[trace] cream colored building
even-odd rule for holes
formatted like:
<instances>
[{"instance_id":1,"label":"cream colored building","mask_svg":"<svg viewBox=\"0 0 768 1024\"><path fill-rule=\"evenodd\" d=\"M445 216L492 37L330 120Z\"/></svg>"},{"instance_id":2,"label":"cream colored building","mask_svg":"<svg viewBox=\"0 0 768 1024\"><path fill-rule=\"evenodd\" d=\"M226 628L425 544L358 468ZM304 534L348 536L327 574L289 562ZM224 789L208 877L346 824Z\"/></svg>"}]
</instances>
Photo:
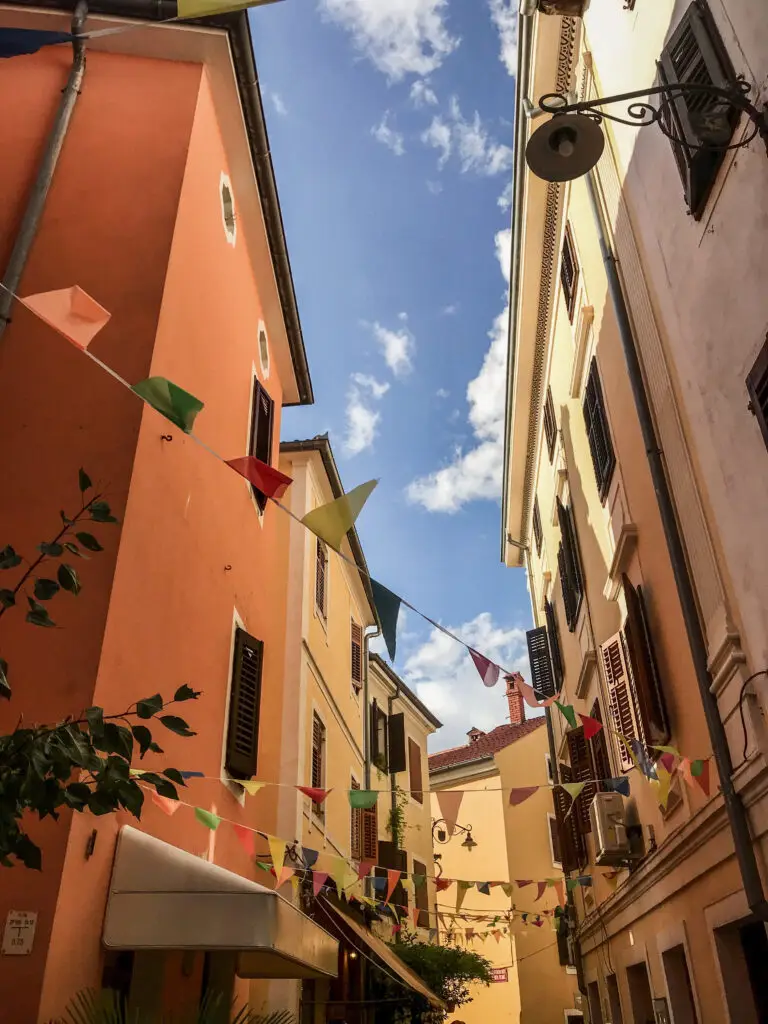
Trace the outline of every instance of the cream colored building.
<instances>
[{"instance_id":1,"label":"cream colored building","mask_svg":"<svg viewBox=\"0 0 768 1024\"><path fill-rule=\"evenodd\" d=\"M659 61L662 77L706 81L726 74L728 61L752 83L764 81L768 18L749 3L625 3L593 0L583 18L538 13L524 4L520 25L502 553L508 566L526 565L536 627L530 637L533 682L544 696L562 690L561 700L606 726L591 742L553 710L552 762L559 781L628 777L632 795L621 802L632 848L623 863L597 865L599 849L588 810L596 789L588 785L561 831L566 870L593 874L594 887L574 890L585 989L593 1022L755 1022L768 1019L765 856L768 803L761 679L745 702L746 738L739 715L740 693L748 677L766 667L764 512L768 490L759 402L752 417L745 383L765 335L763 264L768 213L768 167L762 145L704 164L695 150L673 145L656 126L640 128L604 122L605 151L591 174L560 185L539 179L526 168L525 150L530 134L547 120L536 110L541 95L570 91L579 99L609 96L654 84ZM654 744L671 745L690 759L710 759L710 795L676 769L666 809L615 734L639 739L655 764ZM691 128L681 99L673 115ZM545 5L578 12L579 3ZM626 105L605 110L627 117Z\"/></svg>"},{"instance_id":2,"label":"cream colored building","mask_svg":"<svg viewBox=\"0 0 768 1024\"><path fill-rule=\"evenodd\" d=\"M559 904L554 886L537 899L536 880L563 879L548 785L549 757L544 717L527 720L520 691L508 686L510 721L486 733L474 728L469 731L467 744L431 755L429 762L438 870L442 877L462 881L505 883L511 880L530 880L531 885L514 889L511 900L497 883L484 893L475 885L467 890L457 912L457 884L438 894L438 910L442 915L439 941L459 943L487 958L495 969L492 985L471 985L472 1001L457 1008L450 1020L474 1024L547 1024L551 1021L583 1020L574 967L568 965L567 945L553 931L554 910ZM461 791L463 795L453 836L442 820L438 792ZM513 807L508 803L511 788L530 785L543 787L522 804ZM473 845L467 840L467 830L471 833Z\"/></svg>"}]
</instances>

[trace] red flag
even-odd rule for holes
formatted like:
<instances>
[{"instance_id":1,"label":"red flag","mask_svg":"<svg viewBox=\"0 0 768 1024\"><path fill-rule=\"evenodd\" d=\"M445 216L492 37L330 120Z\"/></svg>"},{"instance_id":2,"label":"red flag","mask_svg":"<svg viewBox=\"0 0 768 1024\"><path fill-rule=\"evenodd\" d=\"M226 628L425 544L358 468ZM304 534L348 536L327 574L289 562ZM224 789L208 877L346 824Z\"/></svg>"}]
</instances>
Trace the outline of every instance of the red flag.
<instances>
[{"instance_id":1,"label":"red flag","mask_svg":"<svg viewBox=\"0 0 768 1024\"><path fill-rule=\"evenodd\" d=\"M493 687L498 681L500 671L499 666L493 663L483 655L469 647L469 652L474 663L483 682L486 687Z\"/></svg>"},{"instance_id":2,"label":"red flag","mask_svg":"<svg viewBox=\"0 0 768 1024\"><path fill-rule=\"evenodd\" d=\"M529 798L538 791L539 787L537 785L532 787L525 787L515 788L510 791L509 800L510 806L517 806Z\"/></svg>"},{"instance_id":3,"label":"red flag","mask_svg":"<svg viewBox=\"0 0 768 1024\"><path fill-rule=\"evenodd\" d=\"M418 907L414 906L411 911L413 922L413 926L415 930L419 924L419 917L421 912Z\"/></svg>"},{"instance_id":4,"label":"red flag","mask_svg":"<svg viewBox=\"0 0 768 1024\"><path fill-rule=\"evenodd\" d=\"M534 926L541 927L542 927L544 922L539 918L541 917L537 917L537 919L533 921Z\"/></svg>"},{"instance_id":5,"label":"red flag","mask_svg":"<svg viewBox=\"0 0 768 1024\"><path fill-rule=\"evenodd\" d=\"M318 871L312 871L313 881L313 892L316 897L319 893L329 876L328 872Z\"/></svg>"},{"instance_id":6,"label":"red flag","mask_svg":"<svg viewBox=\"0 0 768 1024\"><path fill-rule=\"evenodd\" d=\"M385 903L389 903L395 887L401 878L401 871L396 869L387 869L388 887Z\"/></svg>"},{"instance_id":7,"label":"red flag","mask_svg":"<svg viewBox=\"0 0 768 1024\"><path fill-rule=\"evenodd\" d=\"M255 856L255 832L251 829L239 824L232 824L238 839L249 858Z\"/></svg>"},{"instance_id":8,"label":"red flag","mask_svg":"<svg viewBox=\"0 0 768 1024\"><path fill-rule=\"evenodd\" d=\"M589 740L599 732L603 727L602 723L595 719L589 716L583 715L579 713L578 717L581 721L583 728L584 739Z\"/></svg>"},{"instance_id":9,"label":"red flag","mask_svg":"<svg viewBox=\"0 0 768 1024\"><path fill-rule=\"evenodd\" d=\"M318 805L322 804L332 790L327 790L319 788L296 786L297 790L310 798L314 804Z\"/></svg>"},{"instance_id":10,"label":"red flag","mask_svg":"<svg viewBox=\"0 0 768 1024\"><path fill-rule=\"evenodd\" d=\"M515 879L515 884L520 888L524 887L528 885L532 884L532 880L521 880Z\"/></svg>"},{"instance_id":11,"label":"red flag","mask_svg":"<svg viewBox=\"0 0 768 1024\"><path fill-rule=\"evenodd\" d=\"M675 759L675 755L670 752L664 752L659 758L659 763L661 763L668 773L672 774Z\"/></svg>"},{"instance_id":12,"label":"red flag","mask_svg":"<svg viewBox=\"0 0 768 1024\"><path fill-rule=\"evenodd\" d=\"M373 866L374 866L374 862L370 861L364 861L359 864L357 871L359 881L364 878L368 877Z\"/></svg>"},{"instance_id":13,"label":"red flag","mask_svg":"<svg viewBox=\"0 0 768 1024\"><path fill-rule=\"evenodd\" d=\"M707 797L710 793L710 764L709 760L703 760L700 774L693 777Z\"/></svg>"},{"instance_id":14,"label":"red flag","mask_svg":"<svg viewBox=\"0 0 768 1024\"><path fill-rule=\"evenodd\" d=\"M563 881L561 880L555 880L553 884L556 891L558 897L558 901L561 907L565 906L566 901L565 897Z\"/></svg>"},{"instance_id":15,"label":"red flag","mask_svg":"<svg viewBox=\"0 0 768 1024\"><path fill-rule=\"evenodd\" d=\"M435 879L436 891L439 892L445 891L447 889L453 884L453 879L449 879L440 877Z\"/></svg>"},{"instance_id":16,"label":"red flag","mask_svg":"<svg viewBox=\"0 0 768 1024\"><path fill-rule=\"evenodd\" d=\"M225 463L236 472L247 480L258 490L267 496L278 499L282 497L288 487L293 482L291 478L251 455L228 460Z\"/></svg>"}]
</instances>

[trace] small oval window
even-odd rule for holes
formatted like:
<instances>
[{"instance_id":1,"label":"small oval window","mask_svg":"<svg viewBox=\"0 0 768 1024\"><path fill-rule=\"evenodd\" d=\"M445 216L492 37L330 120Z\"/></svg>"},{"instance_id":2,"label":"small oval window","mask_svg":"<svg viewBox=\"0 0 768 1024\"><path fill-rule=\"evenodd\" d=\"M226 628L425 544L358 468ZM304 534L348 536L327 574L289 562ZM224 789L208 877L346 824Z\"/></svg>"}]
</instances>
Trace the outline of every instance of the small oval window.
<instances>
[{"instance_id":1,"label":"small oval window","mask_svg":"<svg viewBox=\"0 0 768 1024\"><path fill-rule=\"evenodd\" d=\"M268 341L265 328L260 324L258 336L258 347L260 363L263 377L265 378L269 376L270 362Z\"/></svg>"},{"instance_id":2,"label":"small oval window","mask_svg":"<svg viewBox=\"0 0 768 1024\"><path fill-rule=\"evenodd\" d=\"M230 181L226 175L222 174L220 181L220 195L222 215L225 232L228 241L231 245L235 245L236 235L236 219L234 199Z\"/></svg>"}]
</instances>

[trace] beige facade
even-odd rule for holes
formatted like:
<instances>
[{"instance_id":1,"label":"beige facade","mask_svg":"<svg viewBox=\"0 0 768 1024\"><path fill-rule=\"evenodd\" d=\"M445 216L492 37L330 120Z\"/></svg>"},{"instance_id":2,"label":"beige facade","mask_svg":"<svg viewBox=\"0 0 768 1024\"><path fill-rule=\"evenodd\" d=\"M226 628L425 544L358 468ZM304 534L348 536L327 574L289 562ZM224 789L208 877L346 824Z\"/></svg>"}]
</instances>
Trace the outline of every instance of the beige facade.
<instances>
[{"instance_id":1,"label":"beige facade","mask_svg":"<svg viewBox=\"0 0 768 1024\"><path fill-rule=\"evenodd\" d=\"M658 59L668 68L682 43L695 53L706 33L753 85L768 51L767 22L748 3L653 4L622 5L594 0L583 18L521 17L515 216L512 249L512 301L503 513L503 557L510 566L526 564L536 626L547 630L541 671L579 713L601 718L606 729L590 742L553 711L555 769L560 781L627 776L632 791L622 814L632 833L632 871L596 866L597 848L588 813L595 787L588 787L562 831L572 870L593 874L594 887L574 890L578 935L592 1022L767 1020L765 904L749 906L714 757L710 797L675 771L668 807L632 763L616 733L637 737L656 761L653 744L672 745L691 759L712 757L717 712L725 726L736 793L747 809L758 869L763 872L767 821L765 743L760 696L746 698L747 761L739 711L740 687L766 660L766 600L762 556L767 475L754 469L767 457L757 418L748 413L745 381L765 336L764 287L754 279L765 246L768 170L762 145L728 157L709 177L689 168L685 201L671 143L656 126L641 128L603 123L606 148L592 175L561 185L533 177L523 161L529 135L544 122L533 109L542 94L572 90L580 99L611 95L653 84ZM658 448L686 556L676 575L650 465ZM656 444L643 435L626 354L628 342L639 358ZM688 639L679 588L680 571L690 573L703 649ZM716 701L714 727L707 724L696 667ZM604 260L600 234L616 262ZM618 267L618 289L610 290L614 264Z\"/></svg>"}]
</instances>

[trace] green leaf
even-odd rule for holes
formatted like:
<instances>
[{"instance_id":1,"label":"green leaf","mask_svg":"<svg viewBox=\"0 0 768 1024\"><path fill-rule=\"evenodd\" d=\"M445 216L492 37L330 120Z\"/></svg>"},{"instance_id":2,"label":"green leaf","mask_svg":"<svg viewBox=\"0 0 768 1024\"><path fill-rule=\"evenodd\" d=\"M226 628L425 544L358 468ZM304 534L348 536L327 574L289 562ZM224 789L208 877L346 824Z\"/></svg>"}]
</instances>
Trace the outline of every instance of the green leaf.
<instances>
[{"instance_id":1,"label":"green leaf","mask_svg":"<svg viewBox=\"0 0 768 1024\"><path fill-rule=\"evenodd\" d=\"M197 699L200 695L202 691L196 691L194 690L186 684L182 684L177 690L174 695L174 701L179 702L186 701L192 699Z\"/></svg>"},{"instance_id":2,"label":"green leaf","mask_svg":"<svg viewBox=\"0 0 768 1024\"><path fill-rule=\"evenodd\" d=\"M174 786L168 781L158 774L151 772L144 772L141 776L142 781L147 782L154 786L158 794L162 795L174 800L178 800L178 794Z\"/></svg>"},{"instance_id":3,"label":"green leaf","mask_svg":"<svg viewBox=\"0 0 768 1024\"><path fill-rule=\"evenodd\" d=\"M85 532L80 532L75 534L77 539L83 547L90 551L96 552L104 550L97 539L92 534Z\"/></svg>"},{"instance_id":4,"label":"green leaf","mask_svg":"<svg viewBox=\"0 0 768 1024\"><path fill-rule=\"evenodd\" d=\"M74 568L66 563L61 563L57 571L57 579L61 587L76 596L79 594L81 587L80 581Z\"/></svg>"},{"instance_id":5,"label":"green leaf","mask_svg":"<svg viewBox=\"0 0 768 1024\"><path fill-rule=\"evenodd\" d=\"M112 515L110 507L108 503L104 501L99 501L93 503L89 508L90 515L92 520L97 522L114 523L118 522L117 518Z\"/></svg>"},{"instance_id":6,"label":"green leaf","mask_svg":"<svg viewBox=\"0 0 768 1024\"><path fill-rule=\"evenodd\" d=\"M7 699L10 699L11 691L7 676L8 672L8 664L6 660L0 657L0 697Z\"/></svg>"},{"instance_id":7,"label":"green leaf","mask_svg":"<svg viewBox=\"0 0 768 1024\"><path fill-rule=\"evenodd\" d=\"M21 558L10 545L0 550L0 570L13 568L19 565L22 560Z\"/></svg>"},{"instance_id":8,"label":"green leaf","mask_svg":"<svg viewBox=\"0 0 768 1024\"><path fill-rule=\"evenodd\" d=\"M160 722L171 731L178 735L186 737L197 735L194 731L190 730L188 725L184 720L176 716L166 715L159 718Z\"/></svg>"},{"instance_id":9,"label":"green leaf","mask_svg":"<svg viewBox=\"0 0 768 1024\"><path fill-rule=\"evenodd\" d=\"M38 578L35 583L34 590L35 597L40 601L46 601L51 599L60 589L59 583L53 580L45 578Z\"/></svg>"},{"instance_id":10,"label":"green leaf","mask_svg":"<svg viewBox=\"0 0 768 1024\"><path fill-rule=\"evenodd\" d=\"M50 617L46 608L37 602L34 598L28 597L28 601L31 610L26 614L26 621L34 625L44 627L53 628L56 624Z\"/></svg>"},{"instance_id":11,"label":"green leaf","mask_svg":"<svg viewBox=\"0 0 768 1024\"><path fill-rule=\"evenodd\" d=\"M99 747L109 753L114 753L130 761L133 751L133 737L130 729L123 726L119 726L112 722L107 722L104 727L104 737L99 743Z\"/></svg>"},{"instance_id":12,"label":"green leaf","mask_svg":"<svg viewBox=\"0 0 768 1024\"><path fill-rule=\"evenodd\" d=\"M64 791L64 799L67 804L77 810L81 810L88 803L91 793L90 787L84 783L71 783Z\"/></svg>"},{"instance_id":13,"label":"green leaf","mask_svg":"<svg viewBox=\"0 0 768 1024\"><path fill-rule=\"evenodd\" d=\"M135 740L139 744L140 752L140 756L142 759L149 749L152 743L152 735L150 731L147 727L140 725L131 726L131 731Z\"/></svg>"},{"instance_id":14,"label":"green leaf","mask_svg":"<svg viewBox=\"0 0 768 1024\"><path fill-rule=\"evenodd\" d=\"M86 473L83 468L79 468L79 488L82 494L83 493L92 487L92 483L89 477Z\"/></svg>"},{"instance_id":15,"label":"green leaf","mask_svg":"<svg viewBox=\"0 0 768 1024\"><path fill-rule=\"evenodd\" d=\"M116 799L108 792L98 789L91 792L88 802L88 808L91 813L98 816L110 813L114 811L116 806Z\"/></svg>"},{"instance_id":16,"label":"green leaf","mask_svg":"<svg viewBox=\"0 0 768 1024\"><path fill-rule=\"evenodd\" d=\"M49 557L59 557L63 552L63 545L57 542L43 542L38 545L38 550L43 554Z\"/></svg>"},{"instance_id":17,"label":"green leaf","mask_svg":"<svg viewBox=\"0 0 768 1024\"><path fill-rule=\"evenodd\" d=\"M149 746L149 751L156 753L164 753L164 751L157 743L153 741Z\"/></svg>"},{"instance_id":18,"label":"green leaf","mask_svg":"<svg viewBox=\"0 0 768 1024\"><path fill-rule=\"evenodd\" d=\"M0 605L6 607L11 607L16 604L14 592L9 589L0 589Z\"/></svg>"},{"instance_id":19,"label":"green leaf","mask_svg":"<svg viewBox=\"0 0 768 1024\"><path fill-rule=\"evenodd\" d=\"M168 768L161 773L177 785L186 786L186 781L179 770L172 768Z\"/></svg>"},{"instance_id":20,"label":"green leaf","mask_svg":"<svg viewBox=\"0 0 768 1024\"><path fill-rule=\"evenodd\" d=\"M93 706L85 709L85 717L91 732L94 737L102 737L104 730L103 709L97 706Z\"/></svg>"},{"instance_id":21,"label":"green leaf","mask_svg":"<svg viewBox=\"0 0 768 1024\"><path fill-rule=\"evenodd\" d=\"M139 718L146 720L151 718L156 714L163 709L164 704L162 696L158 693L151 697L143 699L137 702L136 713Z\"/></svg>"},{"instance_id":22,"label":"green leaf","mask_svg":"<svg viewBox=\"0 0 768 1024\"><path fill-rule=\"evenodd\" d=\"M41 852L39 847L26 835L21 835L15 843L13 850L14 855L28 868L41 871Z\"/></svg>"},{"instance_id":23,"label":"green leaf","mask_svg":"<svg viewBox=\"0 0 768 1024\"><path fill-rule=\"evenodd\" d=\"M77 546L74 542L69 541L64 543L64 547L71 553L83 559L88 560L88 556L84 555Z\"/></svg>"},{"instance_id":24,"label":"green leaf","mask_svg":"<svg viewBox=\"0 0 768 1024\"><path fill-rule=\"evenodd\" d=\"M67 515L64 510L60 510L60 517L62 522L65 526L69 526L73 521Z\"/></svg>"},{"instance_id":25,"label":"green leaf","mask_svg":"<svg viewBox=\"0 0 768 1024\"><path fill-rule=\"evenodd\" d=\"M119 784L117 788L119 800L123 807L136 818L140 818L144 800L144 794L141 788L133 781L127 781Z\"/></svg>"}]
</instances>

